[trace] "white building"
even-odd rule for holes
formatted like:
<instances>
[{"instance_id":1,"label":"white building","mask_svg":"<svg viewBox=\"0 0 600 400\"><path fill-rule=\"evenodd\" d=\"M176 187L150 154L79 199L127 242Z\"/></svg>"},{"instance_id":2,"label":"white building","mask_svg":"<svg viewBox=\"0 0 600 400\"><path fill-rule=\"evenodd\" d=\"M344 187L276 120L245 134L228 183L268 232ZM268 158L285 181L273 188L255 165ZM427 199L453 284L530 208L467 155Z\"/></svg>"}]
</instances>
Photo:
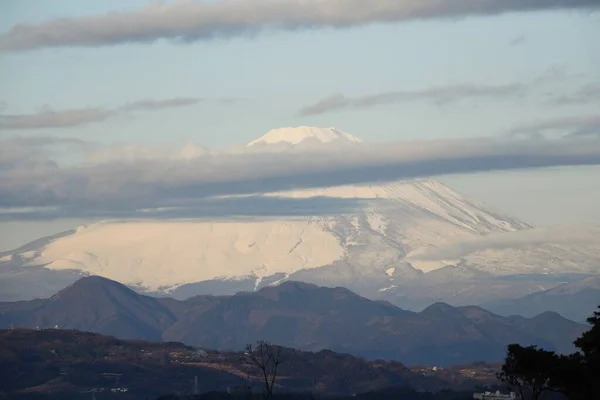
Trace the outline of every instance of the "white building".
<instances>
[{"instance_id":1,"label":"white building","mask_svg":"<svg viewBox=\"0 0 600 400\"><path fill-rule=\"evenodd\" d=\"M474 399L483 400L513 400L517 399L516 395L513 391L508 394L504 394L499 391L494 392L496 393L489 392L479 393L474 393L473 396Z\"/></svg>"}]
</instances>

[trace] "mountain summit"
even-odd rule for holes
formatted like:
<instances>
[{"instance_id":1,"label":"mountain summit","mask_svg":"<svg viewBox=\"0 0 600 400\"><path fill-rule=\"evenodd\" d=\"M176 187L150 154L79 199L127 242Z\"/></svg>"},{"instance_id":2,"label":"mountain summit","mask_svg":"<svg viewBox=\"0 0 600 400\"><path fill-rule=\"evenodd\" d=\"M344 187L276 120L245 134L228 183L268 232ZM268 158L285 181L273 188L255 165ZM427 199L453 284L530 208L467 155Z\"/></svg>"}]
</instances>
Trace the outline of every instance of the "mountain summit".
<instances>
[{"instance_id":1,"label":"mountain summit","mask_svg":"<svg viewBox=\"0 0 600 400\"><path fill-rule=\"evenodd\" d=\"M29 303L17 303L21 308L15 309L8 303L3 303L3 312L0 312L0 326L10 323L14 323L18 326L36 327L49 327L56 326L64 328L96 332L131 339L158 340L162 338L162 331L176 322L177 317L164 305L158 299L138 294L120 283L97 276L89 276L81 279L60 291L48 299L42 301L36 300Z\"/></svg>"},{"instance_id":2,"label":"mountain summit","mask_svg":"<svg viewBox=\"0 0 600 400\"><path fill-rule=\"evenodd\" d=\"M324 128L304 126L298 127L284 127L271 130L261 137L249 143L247 147L259 145L285 144L292 145L296 145L307 141L311 141L320 143L341 142L360 143L361 140L347 133L338 130L332 127L328 128Z\"/></svg>"}]
</instances>

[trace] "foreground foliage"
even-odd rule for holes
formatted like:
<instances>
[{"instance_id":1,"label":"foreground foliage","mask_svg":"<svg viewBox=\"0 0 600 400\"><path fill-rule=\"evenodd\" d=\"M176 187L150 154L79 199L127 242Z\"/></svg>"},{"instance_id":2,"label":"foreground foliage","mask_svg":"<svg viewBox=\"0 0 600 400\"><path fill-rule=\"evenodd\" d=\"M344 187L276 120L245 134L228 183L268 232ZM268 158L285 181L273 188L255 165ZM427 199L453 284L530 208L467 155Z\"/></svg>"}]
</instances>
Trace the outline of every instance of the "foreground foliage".
<instances>
[{"instance_id":1,"label":"foreground foliage","mask_svg":"<svg viewBox=\"0 0 600 400\"><path fill-rule=\"evenodd\" d=\"M588 320L591 328L580 336L575 342L578 352L568 355L559 355L554 352L541 349L535 346L524 347L517 344L508 345L508 354L498 378L512 388L518 391L523 400L538 400L550 393L559 393L565 396L570 400L595 400L600 399L600 306Z\"/></svg>"}]
</instances>

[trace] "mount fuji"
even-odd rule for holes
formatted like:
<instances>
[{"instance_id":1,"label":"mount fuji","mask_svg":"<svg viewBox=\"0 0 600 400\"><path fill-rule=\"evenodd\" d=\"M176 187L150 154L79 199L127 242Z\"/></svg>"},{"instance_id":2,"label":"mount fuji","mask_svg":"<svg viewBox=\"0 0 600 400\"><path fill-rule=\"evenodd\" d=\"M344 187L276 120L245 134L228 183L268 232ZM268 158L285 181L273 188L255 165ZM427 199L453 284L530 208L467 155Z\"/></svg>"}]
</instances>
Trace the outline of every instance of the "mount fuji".
<instances>
[{"instance_id":1,"label":"mount fuji","mask_svg":"<svg viewBox=\"0 0 600 400\"><path fill-rule=\"evenodd\" d=\"M340 211L297 216L266 216L156 220L113 220L96 223L36 241L13 251L0 253L0 300L23 300L49 296L85 275L98 275L126 284L140 292L183 299L199 294L231 294L243 290L248 291L290 280L329 286L344 286L366 297L387 300L406 309L421 309L435 302L444 301L454 305L480 304L523 296L600 273L600 230L538 228L469 200L436 180L388 182L374 185L352 185L261 194L262 198L319 199L353 203L351 210L340 207ZM360 145L360 139L334 129L300 127L276 129L248 144L248 148L315 145Z\"/></svg>"},{"instance_id":2,"label":"mount fuji","mask_svg":"<svg viewBox=\"0 0 600 400\"><path fill-rule=\"evenodd\" d=\"M278 128L271 130L259 138L250 142L246 146L246 151L271 151L294 150L307 150L326 147L330 148L361 144L362 140L348 133L344 132L332 127L328 128L322 128L306 126L290 127Z\"/></svg>"},{"instance_id":3,"label":"mount fuji","mask_svg":"<svg viewBox=\"0 0 600 400\"><path fill-rule=\"evenodd\" d=\"M362 143L361 140L347 133L338 130L332 127L328 128L323 128L304 126L292 127L278 128L271 130L261 137L248 143L247 147L263 144L269 144L286 143L296 145L306 141L313 140L323 143L338 142L343 141L355 143Z\"/></svg>"}]
</instances>

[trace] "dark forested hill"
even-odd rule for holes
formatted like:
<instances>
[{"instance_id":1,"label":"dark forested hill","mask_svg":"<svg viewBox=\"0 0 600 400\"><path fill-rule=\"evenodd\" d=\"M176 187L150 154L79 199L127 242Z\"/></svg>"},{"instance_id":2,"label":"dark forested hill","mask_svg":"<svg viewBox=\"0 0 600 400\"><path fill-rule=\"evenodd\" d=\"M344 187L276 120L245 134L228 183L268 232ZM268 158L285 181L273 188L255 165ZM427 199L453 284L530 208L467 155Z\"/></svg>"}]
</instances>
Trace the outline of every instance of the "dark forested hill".
<instances>
[{"instance_id":1,"label":"dark forested hill","mask_svg":"<svg viewBox=\"0 0 600 400\"><path fill-rule=\"evenodd\" d=\"M239 352L202 351L179 343L151 342L135 340L123 340L97 334L70 330L0 330L0 393L10 394L9 398L33 398L37 395L62 394L63 399L73 395L91 398L91 393L96 391L98 400L118 390L121 399L138 399L155 398L162 394L191 394L195 376L198 380L198 392L222 391L248 384L260 393L256 371L243 362ZM410 387L421 390L438 390L450 387L468 389L475 385L494 382L493 374L487 373L484 366L464 367L454 370L433 370L410 369L398 362L368 361L358 357L329 351L307 352L285 348L286 361L282 364L276 386L278 392L293 392L318 393L324 395L347 395L377 390L388 387Z\"/></svg>"}]
</instances>

